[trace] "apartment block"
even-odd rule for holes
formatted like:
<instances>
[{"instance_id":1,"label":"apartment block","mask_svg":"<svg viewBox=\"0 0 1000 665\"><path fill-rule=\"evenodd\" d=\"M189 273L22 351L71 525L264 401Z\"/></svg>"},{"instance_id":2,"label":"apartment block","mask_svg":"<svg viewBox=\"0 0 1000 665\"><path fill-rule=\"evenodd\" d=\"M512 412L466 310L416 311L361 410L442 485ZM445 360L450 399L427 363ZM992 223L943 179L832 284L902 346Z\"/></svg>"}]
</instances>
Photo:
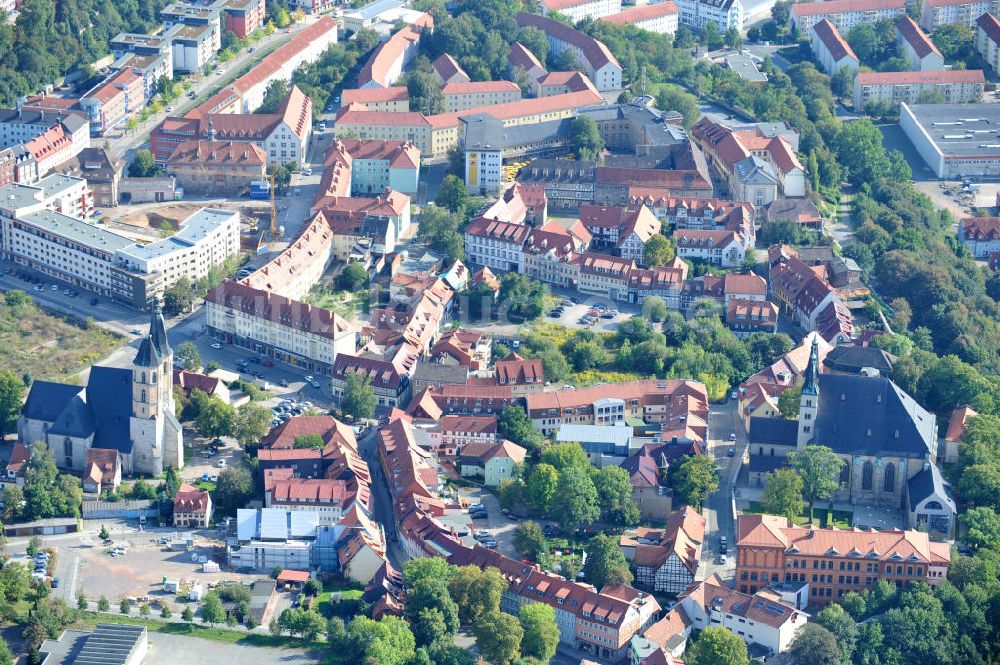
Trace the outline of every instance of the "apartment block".
<instances>
[{"instance_id":1,"label":"apartment block","mask_svg":"<svg viewBox=\"0 0 1000 665\"><path fill-rule=\"evenodd\" d=\"M952 104L978 102L982 100L985 78L982 70L949 70L945 71L878 72L863 72L856 76L854 86L854 110L861 113L872 102L880 102L892 104L905 103L911 105L923 103L941 103Z\"/></svg>"},{"instance_id":2,"label":"apartment block","mask_svg":"<svg viewBox=\"0 0 1000 665\"><path fill-rule=\"evenodd\" d=\"M591 19L596 20L622 11L622 5L621 0L541 0L539 7L540 12L543 16L556 12L569 18L573 23L585 19Z\"/></svg>"},{"instance_id":3,"label":"apartment block","mask_svg":"<svg viewBox=\"0 0 1000 665\"><path fill-rule=\"evenodd\" d=\"M856 71L860 65L860 61L840 32L828 19L824 18L816 23L812 28L812 47L813 53L825 72L832 76L841 69L845 67L852 72Z\"/></svg>"},{"instance_id":4,"label":"apartment block","mask_svg":"<svg viewBox=\"0 0 1000 665\"><path fill-rule=\"evenodd\" d=\"M872 23L887 19L895 19L905 15L907 0L831 0L824 2L812 2L796 3L791 7L790 20L794 22L802 34L808 34L813 25L825 18L831 22L843 34L847 34L855 26L864 23Z\"/></svg>"},{"instance_id":5,"label":"apartment block","mask_svg":"<svg viewBox=\"0 0 1000 665\"><path fill-rule=\"evenodd\" d=\"M974 27L978 18L985 13L997 13L997 4L995 0L923 0L921 7L920 24L925 30L931 31L943 25L955 24L967 27Z\"/></svg>"},{"instance_id":6,"label":"apartment block","mask_svg":"<svg viewBox=\"0 0 1000 665\"><path fill-rule=\"evenodd\" d=\"M896 30L897 42L903 54L909 60L911 71L939 71L944 69L944 57L928 36L910 17L904 16L896 23Z\"/></svg>"},{"instance_id":7,"label":"apartment block","mask_svg":"<svg viewBox=\"0 0 1000 665\"><path fill-rule=\"evenodd\" d=\"M992 13L983 13L976 21L974 45L986 65L995 72L1000 71L1000 22Z\"/></svg>"},{"instance_id":8,"label":"apartment block","mask_svg":"<svg viewBox=\"0 0 1000 665\"><path fill-rule=\"evenodd\" d=\"M716 24L720 32L724 33L731 28L742 30L746 18L744 4L739 0L675 0L679 10L679 23L700 30L710 23Z\"/></svg>"},{"instance_id":9,"label":"apartment block","mask_svg":"<svg viewBox=\"0 0 1000 665\"><path fill-rule=\"evenodd\" d=\"M663 2L631 7L617 13L601 17L603 21L617 25L632 25L640 29L659 34L675 34L679 23L679 10L676 4L671 0L664 0Z\"/></svg>"}]
</instances>

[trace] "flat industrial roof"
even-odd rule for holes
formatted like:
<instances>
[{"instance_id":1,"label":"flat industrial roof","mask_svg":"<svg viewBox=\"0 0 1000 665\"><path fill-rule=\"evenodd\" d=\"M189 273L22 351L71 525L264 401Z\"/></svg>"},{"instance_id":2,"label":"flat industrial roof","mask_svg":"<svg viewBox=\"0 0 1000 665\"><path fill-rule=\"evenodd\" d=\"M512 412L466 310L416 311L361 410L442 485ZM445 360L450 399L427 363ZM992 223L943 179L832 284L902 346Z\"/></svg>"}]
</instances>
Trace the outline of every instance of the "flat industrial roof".
<instances>
[{"instance_id":1,"label":"flat industrial roof","mask_svg":"<svg viewBox=\"0 0 1000 665\"><path fill-rule=\"evenodd\" d=\"M907 112L913 116L917 123L945 157L985 157L1000 158L1000 104L920 104L911 106L903 103L901 114Z\"/></svg>"},{"instance_id":2,"label":"flat industrial roof","mask_svg":"<svg viewBox=\"0 0 1000 665\"><path fill-rule=\"evenodd\" d=\"M151 259L164 255L181 248L193 246L217 229L219 225L238 213L221 209L203 208L193 214L183 222L179 231L170 237L145 245L136 245L121 252L127 256L139 259Z\"/></svg>"},{"instance_id":3,"label":"flat industrial roof","mask_svg":"<svg viewBox=\"0 0 1000 665\"><path fill-rule=\"evenodd\" d=\"M52 234L95 249L113 253L135 244L133 240L91 223L50 210L42 210L24 215L20 220Z\"/></svg>"},{"instance_id":4,"label":"flat industrial roof","mask_svg":"<svg viewBox=\"0 0 1000 665\"><path fill-rule=\"evenodd\" d=\"M345 18L349 17L352 19L369 20L386 11L402 7L403 3L398 0L379 0L352 11L344 13Z\"/></svg>"},{"instance_id":5,"label":"flat industrial roof","mask_svg":"<svg viewBox=\"0 0 1000 665\"><path fill-rule=\"evenodd\" d=\"M44 198L52 197L82 182L81 178L59 174L50 174L33 185L27 185L16 183L8 185L0 190L0 206L10 210L14 210L41 203Z\"/></svg>"}]
</instances>

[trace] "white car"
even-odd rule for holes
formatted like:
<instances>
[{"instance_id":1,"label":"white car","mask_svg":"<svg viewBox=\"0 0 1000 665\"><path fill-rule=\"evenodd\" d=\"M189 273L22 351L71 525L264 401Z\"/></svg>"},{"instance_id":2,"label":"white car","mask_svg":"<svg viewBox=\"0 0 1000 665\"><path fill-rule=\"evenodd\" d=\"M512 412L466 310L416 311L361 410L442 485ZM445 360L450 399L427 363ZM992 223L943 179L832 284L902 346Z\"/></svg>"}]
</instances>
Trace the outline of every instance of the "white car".
<instances>
[{"instance_id":1,"label":"white car","mask_svg":"<svg viewBox=\"0 0 1000 665\"><path fill-rule=\"evenodd\" d=\"M227 462L225 459L221 459L217 462L216 466L220 468L225 468L227 464Z\"/></svg>"},{"instance_id":2,"label":"white car","mask_svg":"<svg viewBox=\"0 0 1000 665\"><path fill-rule=\"evenodd\" d=\"M211 343L211 348L216 349L222 349L223 345L220 343Z\"/></svg>"},{"instance_id":3,"label":"white car","mask_svg":"<svg viewBox=\"0 0 1000 665\"><path fill-rule=\"evenodd\" d=\"M304 378L307 383L312 383L315 379L315 377L311 375L306 375Z\"/></svg>"}]
</instances>

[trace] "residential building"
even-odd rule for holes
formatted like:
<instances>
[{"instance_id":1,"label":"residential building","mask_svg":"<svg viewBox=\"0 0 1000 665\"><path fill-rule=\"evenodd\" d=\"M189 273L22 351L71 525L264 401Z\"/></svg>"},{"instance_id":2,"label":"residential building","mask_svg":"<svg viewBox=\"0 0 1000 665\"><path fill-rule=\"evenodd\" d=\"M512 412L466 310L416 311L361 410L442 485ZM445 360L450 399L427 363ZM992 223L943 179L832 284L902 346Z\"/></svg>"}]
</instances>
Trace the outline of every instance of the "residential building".
<instances>
[{"instance_id":1,"label":"residential building","mask_svg":"<svg viewBox=\"0 0 1000 665\"><path fill-rule=\"evenodd\" d=\"M823 230L823 219L816 205L808 198L797 198L795 199L777 199L763 209L762 216L762 225L774 222L792 222L801 228L813 230Z\"/></svg>"},{"instance_id":2,"label":"residential building","mask_svg":"<svg viewBox=\"0 0 1000 665\"><path fill-rule=\"evenodd\" d=\"M455 82L445 83L441 89L447 113L481 108L521 100L521 91L517 84L507 81L477 81L475 82Z\"/></svg>"},{"instance_id":3,"label":"residential building","mask_svg":"<svg viewBox=\"0 0 1000 665\"><path fill-rule=\"evenodd\" d=\"M745 12L743 3L739 0L677 0L676 3L679 9L679 23L701 31L710 23L715 23L722 34L731 28L742 30L745 20Z\"/></svg>"},{"instance_id":4,"label":"residential building","mask_svg":"<svg viewBox=\"0 0 1000 665\"><path fill-rule=\"evenodd\" d=\"M784 354L768 367L753 375L741 383L738 390L739 398L738 411L747 429L752 416L773 417L778 416L777 397L788 388L802 385L812 349L812 340L818 340L818 355L821 363L833 347L815 332L807 334L803 341L796 347Z\"/></svg>"},{"instance_id":5,"label":"residential building","mask_svg":"<svg viewBox=\"0 0 1000 665\"><path fill-rule=\"evenodd\" d=\"M535 83L535 94L539 97L543 97L591 89L596 90L591 81L582 73L578 71L563 71L559 72L552 72L542 75Z\"/></svg>"},{"instance_id":6,"label":"residential building","mask_svg":"<svg viewBox=\"0 0 1000 665\"><path fill-rule=\"evenodd\" d=\"M1000 71L1000 21L992 14L988 12L983 14L976 19L974 46L982 59L983 63L994 72Z\"/></svg>"},{"instance_id":7,"label":"residential building","mask_svg":"<svg viewBox=\"0 0 1000 665\"><path fill-rule=\"evenodd\" d=\"M509 272L523 272L524 255L522 249L532 227L520 223L493 221L478 216L464 229L465 246L469 261L474 264L484 266L502 273Z\"/></svg>"},{"instance_id":8,"label":"residential building","mask_svg":"<svg viewBox=\"0 0 1000 665\"><path fill-rule=\"evenodd\" d=\"M974 27L977 19L985 13L994 13L998 10L996 3L992 0L924 0L921 6L920 24L925 30L932 31L940 26L953 24L965 27Z\"/></svg>"},{"instance_id":9,"label":"residential building","mask_svg":"<svg viewBox=\"0 0 1000 665\"><path fill-rule=\"evenodd\" d=\"M519 42L515 41L511 46L508 61L513 74L516 76L519 71L531 80L537 81L543 77L547 72L544 66L532 52Z\"/></svg>"},{"instance_id":10,"label":"residential building","mask_svg":"<svg viewBox=\"0 0 1000 665\"><path fill-rule=\"evenodd\" d=\"M786 246L775 246L769 249L769 286L772 299L804 329L819 332L823 339L832 344L850 341L854 333L853 318L842 298L826 278L827 272L824 266L810 266L798 256L796 251Z\"/></svg>"},{"instance_id":11,"label":"residential building","mask_svg":"<svg viewBox=\"0 0 1000 665\"><path fill-rule=\"evenodd\" d=\"M225 281L206 295L206 325L210 336L223 342L243 347L284 362L293 362L302 369L330 376L337 356L341 354L353 354L356 349L356 331L345 321L332 312L238 282Z\"/></svg>"},{"instance_id":12,"label":"residential building","mask_svg":"<svg viewBox=\"0 0 1000 665\"><path fill-rule=\"evenodd\" d=\"M424 13L408 8L402 0L377 0L359 8L343 12L343 27L345 32L350 35L364 29L375 31L384 40L391 35L400 21L408 25L423 20Z\"/></svg>"},{"instance_id":13,"label":"residential building","mask_svg":"<svg viewBox=\"0 0 1000 665\"><path fill-rule=\"evenodd\" d=\"M826 73L832 76L845 67L851 72L856 72L860 64L859 59L838 29L828 19L824 18L812 25L812 49L815 57Z\"/></svg>"},{"instance_id":14,"label":"residential building","mask_svg":"<svg viewBox=\"0 0 1000 665\"><path fill-rule=\"evenodd\" d=\"M484 444L497 442L498 420L496 416L473 416L445 415L436 423L427 429L428 438L431 450L435 452L440 456L455 457L464 446L475 443Z\"/></svg>"},{"instance_id":15,"label":"residential building","mask_svg":"<svg viewBox=\"0 0 1000 665\"><path fill-rule=\"evenodd\" d=\"M622 7L621 0L542 0L539 4L538 9L543 16L556 12L570 19L572 23L585 19L597 20L603 17L621 12Z\"/></svg>"},{"instance_id":16,"label":"residential building","mask_svg":"<svg viewBox=\"0 0 1000 665\"><path fill-rule=\"evenodd\" d=\"M958 462L961 443L968 423L968 419L980 415L969 406L965 405L953 410L950 418L948 427L939 450L939 459L945 463L950 464Z\"/></svg>"},{"instance_id":17,"label":"residential building","mask_svg":"<svg viewBox=\"0 0 1000 665\"><path fill-rule=\"evenodd\" d=\"M356 77L358 88L388 87L393 85L401 78L403 70L416 55L419 49L420 34L426 29L432 31L434 26L433 16L425 13L419 20L404 27L390 37L375 49Z\"/></svg>"},{"instance_id":18,"label":"residential building","mask_svg":"<svg viewBox=\"0 0 1000 665\"><path fill-rule=\"evenodd\" d=\"M634 261L641 266L645 265L644 251L646 243L660 232L661 224L652 212L644 205L632 207L614 207L591 205L582 205L579 212L580 221L592 237L591 247L596 251L611 251L625 259Z\"/></svg>"},{"instance_id":19,"label":"residential building","mask_svg":"<svg viewBox=\"0 0 1000 665\"><path fill-rule=\"evenodd\" d=\"M146 106L146 95L144 83L144 77L130 68L126 68L121 70L85 93L79 100L79 107L88 114L91 136L100 136L120 126Z\"/></svg>"},{"instance_id":20,"label":"residential building","mask_svg":"<svg viewBox=\"0 0 1000 665\"><path fill-rule=\"evenodd\" d=\"M513 404L512 389L508 386L484 386L447 384L438 388L432 386L425 389L421 394L414 398L408 410L409 414L415 417L428 417L432 420L437 420L443 415L499 415Z\"/></svg>"},{"instance_id":21,"label":"residential building","mask_svg":"<svg viewBox=\"0 0 1000 665\"><path fill-rule=\"evenodd\" d=\"M346 107L354 105L370 111L391 112L396 113L409 111L409 94L406 86L390 86L388 87L378 87L349 89L343 90L341 106Z\"/></svg>"},{"instance_id":22,"label":"residential building","mask_svg":"<svg viewBox=\"0 0 1000 665\"><path fill-rule=\"evenodd\" d=\"M18 420L18 440L24 443L42 442L52 453L57 467L79 473L84 471L89 449L115 450L125 474L144 473L159 477L167 466L180 469L184 464L181 427L175 416L175 404L170 377L174 355L168 343L162 316L157 308L153 310L148 334L140 339L139 347L130 367L122 368L95 366L91 368L87 386L81 386L37 380L33 382Z\"/></svg>"},{"instance_id":23,"label":"residential building","mask_svg":"<svg viewBox=\"0 0 1000 665\"><path fill-rule=\"evenodd\" d=\"M657 296L663 299L669 309L680 310L682 288L688 272L687 263L676 258L672 265L658 267L650 269L637 268L630 271L628 293L630 302L641 303L649 296Z\"/></svg>"},{"instance_id":24,"label":"residential building","mask_svg":"<svg viewBox=\"0 0 1000 665\"><path fill-rule=\"evenodd\" d=\"M166 170L177 179L177 183L188 192L196 194L222 194L236 197L248 190L251 182L266 179L267 154L254 144L229 141L194 140L180 143L172 151L166 161Z\"/></svg>"},{"instance_id":25,"label":"residential building","mask_svg":"<svg viewBox=\"0 0 1000 665\"><path fill-rule=\"evenodd\" d=\"M447 53L442 53L432 64L433 69L441 84L444 85L451 83L467 83L471 81L469 76L454 57Z\"/></svg>"},{"instance_id":26,"label":"residential building","mask_svg":"<svg viewBox=\"0 0 1000 665\"><path fill-rule=\"evenodd\" d=\"M671 0L664 0L664 2L630 7L616 13L599 17L604 21L617 25L631 25L647 31L659 34L675 34L679 21L679 10L676 4Z\"/></svg>"},{"instance_id":27,"label":"residential building","mask_svg":"<svg viewBox=\"0 0 1000 665\"><path fill-rule=\"evenodd\" d=\"M691 629L700 629L720 625L726 628L749 644L758 644L774 654L786 652L797 632L808 622L808 615L781 601L779 596L768 589L747 593L727 587L718 575L713 575L707 579L692 586L679 597L678 604L689 620Z\"/></svg>"},{"instance_id":28,"label":"residential building","mask_svg":"<svg viewBox=\"0 0 1000 665\"><path fill-rule=\"evenodd\" d=\"M56 167L56 172L85 179L94 197L94 205L101 208L113 207L118 205L119 199L119 185L124 167L124 162L111 154L103 148L84 148L76 156Z\"/></svg>"},{"instance_id":29,"label":"residential building","mask_svg":"<svg viewBox=\"0 0 1000 665\"><path fill-rule=\"evenodd\" d=\"M750 418L750 457L748 472L751 484L765 485L767 473L785 464L788 453L819 441L843 458L838 488L832 499L862 505L911 506L910 526L940 538L951 538L955 525L955 504L936 467L938 441L934 417L891 381L882 377L819 372L818 342L814 339L803 385L798 422L759 418Z\"/></svg>"},{"instance_id":30,"label":"residential building","mask_svg":"<svg viewBox=\"0 0 1000 665\"><path fill-rule=\"evenodd\" d=\"M977 259L987 259L991 253L1000 252L1000 217L973 217L960 219L958 227L958 240L966 246Z\"/></svg>"},{"instance_id":31,"label":"residential building","mask_svg":"<svg viewBox=\"0 0 1000 665\"><path fill-rule=\"evenodd\" d=\"M445 365L458 365L474 372L484 370L489 367L492 355L492 338L479 332L457 328L444 333L430 351L430 361Z\"/></svg>"},{"instance_id":32,"label":"residential building","mask_svg":"<svg viewBox=\"0 0 1000 665\"><path fill-rule=\"evenodd\" d=\"M458 455L458 468L462 477L474 477L481 478L486 487L498 487L502 481L513 477L515 465L523 463L527 452L524 448L505 439L496 442L470 443L463 446Z\"/></svg>"},{"instance_id":33,"label":"residential building","mask_svg":"<svg viewBox=\"0 0 1000 665\"><path fill-rule=\"evenodd\" d=\"M547 437L566 424L610 425L628 418L638 418L649 423L671 423L677 421L707 420L707 399L704 386L698 382L687 380L641 380L609 385L534 393L525 396L526 408L534 426Z\"/></svg>"},{"instance_id":34,"label":"residential building","mask_svg":"<svg viewBox=\"0 0 1000 665\"><path fill-rule=\"evenodd\" d=\"M182 391L186 397L190 398L194 390L199 390L210 397L215 397L227 404L232 404L230 390L221 378L187 370L174 368L173 379L174 386Z\"/></svg>"},{"instance_id":35,"label":"residential building","mask_svg":"<svg viewBox=\"0 0 1000 665\"><path fill-rule=\"evenodd\" d=\"M353 373L368 377L380 407L405 408L412 394L410 379L404 370L390 361L367 357L359 357L345 353L337 356L333 363L332 374L332 389L335 400L340 401L345 397L349 374Z\"/></svg>"},{"instance_id":36,"label":"residential building","mask_svg":"<svg viewBox=\"0 0 1000 665\"><path fill-rule=\"evenodd\" d=\"M737 517L736 578L739 590L744 593L754 593L772 583L785 581L809 583L809 605L823 605L839 601L848 591L863 592L880 580L886 580L901 588L909 582L923 582L935 588L945 579L951 556L948 543L931 542L926 533L915 531L862 529L811 528L792 526L785 517L745 514Z\"/></svg>"},{"instance_id":37,"label":"residential building","mask_svg":"<svg viewBox=\"0 0 1000 665\"><path fill-rule=\"evenodd\" d=\"M55 167L78 156L80 152L90 148L91 141L89 121L86 115L79 111L49 110L18 102L17 108L0 110L0 148L10 148L9 152L4 150L3 169L7 174L0 179L3 186L17 181L30 185Z\"/></svg>"},{"instance_id":38,"label":"residential building","mask_svg":"<svg viewBox=\"0 0 1000 665\"><path fill-rule=\"evenodd\" d=\"M738 338L745 338L755 332L760 332L772 334L776 332L779 308L776 303L737 299L731 299L726 306L726 324Z\"/></svg>"},{"instance_id":39,"label":"residential building","mask_svg":"<svg viewBox=\"0 0 1000 665\"><path fill-rule=\"evenodd\" d=\"M264 25L266 14L266 8L264 0L225 0L223 7L225 15L225 29L232 32L242 39L247 37L256 30Z\"/></svg>"},{"instance_id":40,"label":"residential building","mask_svg":"<svg viewBox=\"0 0 1000 665\"><path fill-rule=\"evenodd\" d=\"M927 104L913 105L903 101L900 106L900 126L917 151L938 178L951 179L962 177L1000 174L1000 153L989 144L984 144L979 138L1000 120L1000 109L993 103L975 104Z\"/></svg>"},{"instance_id":41,"label":"residential building","mask_svg":"<svg viewBox=\"0 0 1000 665\"><path fill-rule=\"evenodd\" d=\"M739 267L745 259L747 247L733 231L713 231L693 229L676 230L673 236L677 246L677 255L682 258L702 261L725 267Z\"/></svg>"},{"instance_id":42,"label":"residential building","mask_svg":"<svg viewBox=\"0 0 1000 665\"><path fill-rule=\"evenodd\" d=\"M510 352L507 356L495 363L495 379L498 386L512 386L512 393L515 397L534 392L540 391L544 388L545 380L543 365L540 359L526 359L515 352Z\"/></svg>"},{"instance_id":43,"label":"residential building","mask_svg":"<svg viewBox=\"0 0 1000 665\"><path fill-rule=\"evenodd\" d=\"M667 486L665 473L666 469L661 470L656 459L644 446L639 451L625 459L620 465L629 475L632 488L631 496L638 509L643 520L658 520L672 511L672 489Z\"/></svg>"},{"instance_id":44,"label":"residential building","mask_svg":"<svg viewBox=\"0 0 1000 665\"><path fill-rule=\"evenodd\" d=\"M902 53L909 60L911 71L939 71L944 69L944 57L931 40L911 18L904 16L896 24L897 43Z\"/></svg>"},{"instance_id":45,"label":"residential building","mask_svg":"<svg viewBox=\"0 0 1000 665\"><path fill-rule=\"evenodd\" d=\"M791 9L790 20L795 23L802 34L808 34L813 25L823 19L828 19L843 34L849 33L852 28L861 23L872 23L886 19L895 20L905 14L906 0L829 0L825 2L811 2L797 3Z\"/></svg>"},{"instance_id":46,"label":"residential building","mask_svg":"<svg viewBox=\"0 0 1000 665\"><path fill-rule=\"evenodd\" d=\"M173 514L173 525L177 527L206 529L211 525L212 511L212 502L210 492L199 489L187 483L182 483L174 497Z\"/></svg>"},{"instance_id":47,"label":"residential building","mask_svg":"<svg viewBox=\"0 0 1000 665\"><path fill-rule=\"evenodd\" d=\"M314 204L314 208L322 205L323 197L337 196L341 197L381 195L390 190L414 197L418 190L420 167L420 151L412 141L340 139L332 143L324 157L324 170L319 189L321 193ZM409 215L405 214L406 224L396 228L397 236L407 230Z\"/></svg>"},{"instance_id":48,"label":"residential building","mask_svg":"<svg viewBox=\"0 0 1000 665\"><path fill-rule=\"evenodd\" d=\"M635 537L625 536L621 538L623 552L635 571L635 581L637 585L662 593L681 594L694 582L701 556L705 535L706 519L689 506L685 508L666 517L666 526L663 530L640 527L639 532Z\"/></svg>"},{"instance_id":49,"label":"residential building","mask_svg":"<svg viewBox=\"0 0 1000 665\"><path fill-rule=\"evenodd\" d=\"M116 449L89 448L87 453L82 481L82 487L85 493L98 495L106 491L114 494L121 482L121 464ZM20 445L23 449L25 444L15 444ZM16 458L12 454L12 461Z\"/></svg>"},{"instance_id":50,"label":"residential building","mask_svg":"<svg viewBox=\"0 0 1000 665\"><path fill-rule=\"evenodd\" d=\"M516 16L519 27L532 26L544 31L550 44L551 53L557 55L567 50L574 54L583 71L600 92L619 91L622 87L622 68L610 50L602 42L551 18L521 12ZM617 10L607 12L613 14L620 10L620 5Z\"/></svg>"},{"instance_id":51,"label":"residential building","mask_svg":"<svg viewBox=\"0 0 1000 665\"><path fill-rule=\"evenodd\" d=\"M946 104L981 102L985 81L982 70L948 70L944 71L883 72L863 72L856 75L854 87L854 110L861 112L873 102L887 103L893 105L902 102L910 105L931 102L936 98Z\"/></svg>"},{"instance_id":52,"label":"residential building","mask_svg":"<svg viewBox=\"0 0 1000 665\"><path fill-rule=\"evenodd\" d=\"M286 510L290 512L299 511L316 513L320 525L330 525L338 523L350 509L359 493L359 483L353 479L348 480L333 478L300 478L292 477L293 470L286 468L285 473L273 472L265 476L265 507ZM370 490L367 481L363 483L363 491L367 494Z\"/></svg>"}]
</instances>

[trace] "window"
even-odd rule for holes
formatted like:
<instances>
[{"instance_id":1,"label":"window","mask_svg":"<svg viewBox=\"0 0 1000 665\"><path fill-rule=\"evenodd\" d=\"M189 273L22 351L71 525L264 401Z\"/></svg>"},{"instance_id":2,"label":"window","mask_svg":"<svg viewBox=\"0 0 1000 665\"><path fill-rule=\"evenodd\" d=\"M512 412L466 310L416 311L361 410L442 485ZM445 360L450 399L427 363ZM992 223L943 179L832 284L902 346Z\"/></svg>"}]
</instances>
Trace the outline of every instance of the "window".
<instances>
[{"instance_id":1,"label":"window","mask_svg":"<svg viewBox=\"0 0 1000 665\"><path fill-rule=\"evenodd\" d=\"M73 451L73 445L71 439L67 436L64 440L64 453L68 459L72 459Z\"/></svg>"},{"instance_id":2,"label":"window","mask_svg":"<svg viewBox=\"0 0 1000 665\"><path fill-rule=\"evenodd\" d=\"M871 490L873 485L874 468L871 461L866 461L863 466L862 483L862 490Z\"/></svg>"},{"instance_id":3,"label":"window","mask_svg":"<svg viewBox=\"0 0 1000 665\"><path fill-rule=\"evenodd\" d=\"M895 492L895 464L889 464L886 468L884 476L884 492Z\"/></svg>"}]
</instances>

